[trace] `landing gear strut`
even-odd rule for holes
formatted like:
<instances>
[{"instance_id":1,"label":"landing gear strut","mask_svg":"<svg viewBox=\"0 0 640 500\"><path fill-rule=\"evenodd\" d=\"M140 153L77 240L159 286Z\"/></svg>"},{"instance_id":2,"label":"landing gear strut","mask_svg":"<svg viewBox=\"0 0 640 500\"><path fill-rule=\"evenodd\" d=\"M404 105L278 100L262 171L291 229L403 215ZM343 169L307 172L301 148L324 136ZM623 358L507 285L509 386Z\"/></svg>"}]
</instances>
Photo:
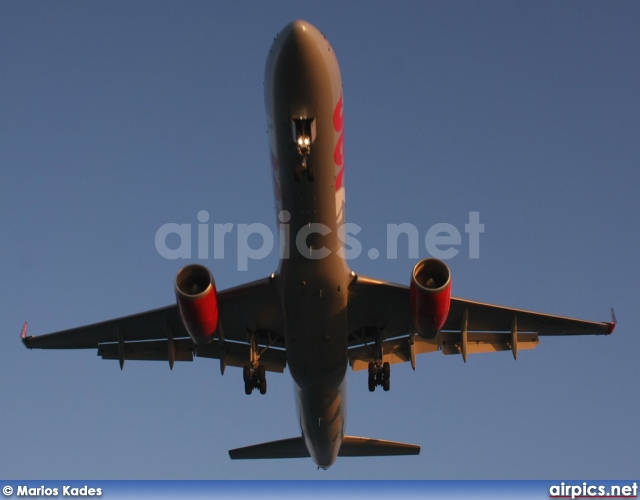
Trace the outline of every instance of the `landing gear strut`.
<instances>
[{"instance_id":1,"label":"landing gear strut","mask_svg":"<svg viewBox=\"0 0 640 500\"><path fill-rule=\"evenodd\" d=\"M379 362L370 362L368 366L368 387L370 392L374 392L377 385L382 387L384 391L389 391L390 387L390 365L387 361L383 363Z\"/></svg>"},{"instance_id":2,"label":"landing gear strut","mask_svg":"<svg viewBox=\"0 0 640 500\"><path fill-rule=\"evenodd\" d=\"M243 377L245 389L245 394L250 395L254 389L259 389L260 394L266 394L267 390L266 371L264 365L259 363L258 344L254 335L252 333L250 341L250 363L245 365L243 368Z\"/></svg>"},{"instance_id":3,"label":"landing gear strut","mask_svg":"<svg viewBox=\"0 0 640 500\"><path fill-rule=\"evenodd\" d=\"M368 366L368 388L371 393L375 391L376 386L382 386L384 391L389 391L390 387L390 362L382 362L383 356L383 341L381 332L378 332L375 345L375 362L370 362Z\"/></svg>"},{"instance_id":4,"label":"landing gear strut","mask_svg":"<svg viewBox=\"0 0 640 500\"><path fill-rule=\"evenodd\" d=\"M306 172L307 177L308 181L313 182L315 178L315 173L314 168L312 164L307 163L307 156L302 156L301 163L297 163L294 168L294 179L297 183L300 181L304 172Z\"/></svg>"}]
</instances>

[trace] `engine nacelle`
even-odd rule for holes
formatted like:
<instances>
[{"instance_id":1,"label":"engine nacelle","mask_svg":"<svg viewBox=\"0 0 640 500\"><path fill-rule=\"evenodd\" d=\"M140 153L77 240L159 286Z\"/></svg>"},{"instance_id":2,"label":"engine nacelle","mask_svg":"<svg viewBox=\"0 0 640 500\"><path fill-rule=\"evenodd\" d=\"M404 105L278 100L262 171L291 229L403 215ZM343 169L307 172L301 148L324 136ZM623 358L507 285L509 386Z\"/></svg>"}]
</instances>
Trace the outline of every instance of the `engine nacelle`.
<instances>
[{"instance_id":1,"label":"engine nacelle","mask_svg":"<svg viewBox=\"0 0 640 500\"><path fill-rule=\"evenodd\" d=\"M448 267L443 261L429 257L417 263L413 270L410 285L410 296L412 317L418 333L423 337L429 339L434 338L442 328L448 316L450 304L451 278L451 273Z\"/></svg>"},{"instance_id":2,"label":"engine nacelle","mask_svg":"<svg viewBox=\"0 0 640 500\"><path fill-rule=\"evenodd\" d=\"M197 345L207 344L213 339L218 323L218 307L217 292L212 274L206 267L196 264L192 264L181 269L176 276L175 285L176 298L181 318L188 333Z\"/></svg>"}]
</instances>

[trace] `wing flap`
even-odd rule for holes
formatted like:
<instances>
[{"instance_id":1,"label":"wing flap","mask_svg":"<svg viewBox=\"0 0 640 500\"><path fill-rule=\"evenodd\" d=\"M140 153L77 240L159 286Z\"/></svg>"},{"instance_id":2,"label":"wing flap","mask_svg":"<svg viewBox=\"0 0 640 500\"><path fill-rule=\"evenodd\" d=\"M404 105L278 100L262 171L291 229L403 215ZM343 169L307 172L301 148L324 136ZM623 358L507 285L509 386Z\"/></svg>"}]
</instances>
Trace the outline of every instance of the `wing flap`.
<instances>
[{"instance_id":1,"label":"wing flap","mask_svg":"<svg viewBox=\"0 0 640 500\"><path fill-rule=\"evenodd\" d=\"M105 360L138 360L161 361L193 361L193 353L195 346L190 339L181 339L174 342L174 350L173 359L169 347L168 340L127 342L121 346L115 343L103 343L98 346L98 356Z\"/></svg>"},{"instance_id":2,"label":"wing flap","mask_svg":"<svg viewBox=\"0 0 640 500\"><path fill-rule=\"evenodd\" d=\"M468 332L466 353L488 353L504 351L513 351L513 347L511 336L503 333L481 332ZM441 332L440 336L441 340L441 348L444 355L458 354L462 354L462 347L461 336L459 332ZM538 335L531 333L517 333L517 350L528 350L533 349L539 345Z\"/></svg>"},{"instance_id":3,"label":"wing flap","mask_svg":"<svg viewBox=\"0 0 640 500\"><path fill-rule=\"evenodd\" d=\"M247 364L250 357L250 345L238 342L226 341L223 349L216 341L204 346L197 346L196 355L200 357L219 359L224 358L224 362L226 366L242 367ZM267 371L283 373L286 366L286 353L283 349L273 348L264 348L260 353L260 363L265 366Z\"/></svg>"},{"instance_id":4,"label":"wing flap","mask_svg":"<svg viewBox=\"0 0 640 500\"><path fill-rule=\"evenodd\" d=\"M193 361L193 356L216 359L224 358L226 366L243 367L249 360L249 345L230 341L225 343L223 349L216 341L203 346L197 346L189 339L178 339L173 341L173 354L171 353L169 340L142 341L118 343L102 343L98 345L98 355L107 360L137 360L170 361L173 355L173 361ZM265 350L260 357L260 363L264 365L267 371L283 373L286 366L286 352L280 349L271 348Z\"/></svg>"},{"instance_id":5,"label":"wing flap","mask_svg":"<svg viewBox=\"0 0 640 500\"><path fill-rule=\"evenodd\" d=\"M411 361L411 340L409 336L405 336L383 341L383 362L388 362L393 364ZM367 370L369 362L375 362L375 348L371 345L364 345L359 347L355 347L349 350L349 359L350 365L353 371ZM437 341L424 339L418 336L413 336L413 347L415 355L438 351L440 348Z\"/></svg>"},{"instance_id":6,"label":"wing flap","mask_svg":"<svg viewBox=\"0 0 640 500\"><path fill-rule=\"evenodd\" d=\"M489 353L504 351L514 351L511 336L506 333L482 332L467 332L467 347L466 351L468 354ZM441 332L439 336L434 339L428 340L414 335L414 345L415 355L433 352L441 350L444 355L462 354L462 342L460 332ZM411 361L411 351L410 336L383 341L383 361L392 364ZM367 370L369 362L375 362L375 351L370 344L350 349L349 354L349 362L353 371ZM534 333L517 333L517 350L530 350L536 348L539 344L538 335Z\"/></svg>"}]
</instances>

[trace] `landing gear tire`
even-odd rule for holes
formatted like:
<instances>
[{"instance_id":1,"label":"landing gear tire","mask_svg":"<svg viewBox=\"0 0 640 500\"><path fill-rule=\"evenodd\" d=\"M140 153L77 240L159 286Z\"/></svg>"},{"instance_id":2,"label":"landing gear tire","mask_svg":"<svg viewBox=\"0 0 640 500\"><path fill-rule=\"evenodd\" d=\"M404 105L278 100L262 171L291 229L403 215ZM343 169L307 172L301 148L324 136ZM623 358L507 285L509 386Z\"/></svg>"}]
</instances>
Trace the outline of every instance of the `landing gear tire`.
<instances>
[{"instance_id":1,"label":"landing gear tire","mask_svg":"<svg viewBox=\"0 0 640 500\"><path fill-rule=\"evenodd\" d=\"M250 365L245 365L243 368L243 377L245 389L245 394L250 395L254 389L258 389L262 395L266 394L267 389L266 372L264 365L259 365L253 370Z\"/></svg>"},{"instance_id":2,"label":"landing gear tire","mask_svg":"<svg viewBox=\"0 0 640 500\"><path fill-rule=\"evenodd\" d=\"M307 175L308 181L313 182L315 177L314 169L312 165L308 165L307 168Z\"/></svg>"},{"instance_id":3,"label":"landing gear tire","mask_svg":"<svg viewBox=\"0 0 640 500\"><path fill-rule=\"evenodd\" d=\"M301 180L302 171L302 167L300 164L296 164L294 168L294 179L297 183L298 182Z\"/></svg>"},{"instance_id":4,"label":"landing gear tire","mask_svg":"<svg viewBox=\"0 0 640 500\"><path fill-rule=\"evenodd\" d=\"M261 394L264 395L267 391L266 370L263 364L258 366L257 375L257 385Z\"/></svg>"},{"instance_id":5,"label":"landing gear tire","mask_svg":"<svg viewBox=\"0 0 640 500\"><path fill-rule=\"evenodd\" d=\"M385 392L390 390L390 362L385 362L381 365L379 363L370 362L368 366L368 388L370 392L374 392L376 387L377 386L381 386Z\"/></svg>"}]
</instances>

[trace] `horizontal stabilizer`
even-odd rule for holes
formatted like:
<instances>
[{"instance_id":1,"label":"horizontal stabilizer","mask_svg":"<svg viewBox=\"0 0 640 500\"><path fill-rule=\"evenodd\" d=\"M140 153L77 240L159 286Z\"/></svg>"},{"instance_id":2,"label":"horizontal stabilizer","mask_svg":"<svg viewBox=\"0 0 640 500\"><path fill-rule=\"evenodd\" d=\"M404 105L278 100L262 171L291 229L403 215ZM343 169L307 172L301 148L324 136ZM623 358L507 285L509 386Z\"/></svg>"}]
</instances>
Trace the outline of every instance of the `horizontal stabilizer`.
<instances>
[{"instance_id":1,"label":"horizontal stabilizer","mask_svg":"<svg viewBox=\"0 0 640 500\"><path fill-rule=\"evenodd\" d=\"M380 456L405 455L418 455L420 451L420 446L406 443L351 436L344 436L338 456L345 457ZM274 441L230 450L229 455L231 459L266 459L299 458L311 457L302 437L296 437L287 439Z\"/></svg>"},{"instance_id":2,"label":"horizontal stabilizer","mask_svg":"<svg viewBox=\"0 0 640 500\"><path fill-rule=\"evenodd\" d=\"M269 459L292 458L300 458L311 457L302 437L296 437L287 439L268 442L250 446L229 450L229 455L231 459Z\"/></svg>"},{"instance_id":3,"label":"horizontal stabilizer","mask_svg":"<svg viewBox=\"0 0 640 500\"><path fill-rule=\"evenodd\" d=\"M350 436L345 436L340 449L338 456L343 457L380 456L405 455L418 455L421 449L419 445L369 438Z\"/></svg>"}]
</instances>

